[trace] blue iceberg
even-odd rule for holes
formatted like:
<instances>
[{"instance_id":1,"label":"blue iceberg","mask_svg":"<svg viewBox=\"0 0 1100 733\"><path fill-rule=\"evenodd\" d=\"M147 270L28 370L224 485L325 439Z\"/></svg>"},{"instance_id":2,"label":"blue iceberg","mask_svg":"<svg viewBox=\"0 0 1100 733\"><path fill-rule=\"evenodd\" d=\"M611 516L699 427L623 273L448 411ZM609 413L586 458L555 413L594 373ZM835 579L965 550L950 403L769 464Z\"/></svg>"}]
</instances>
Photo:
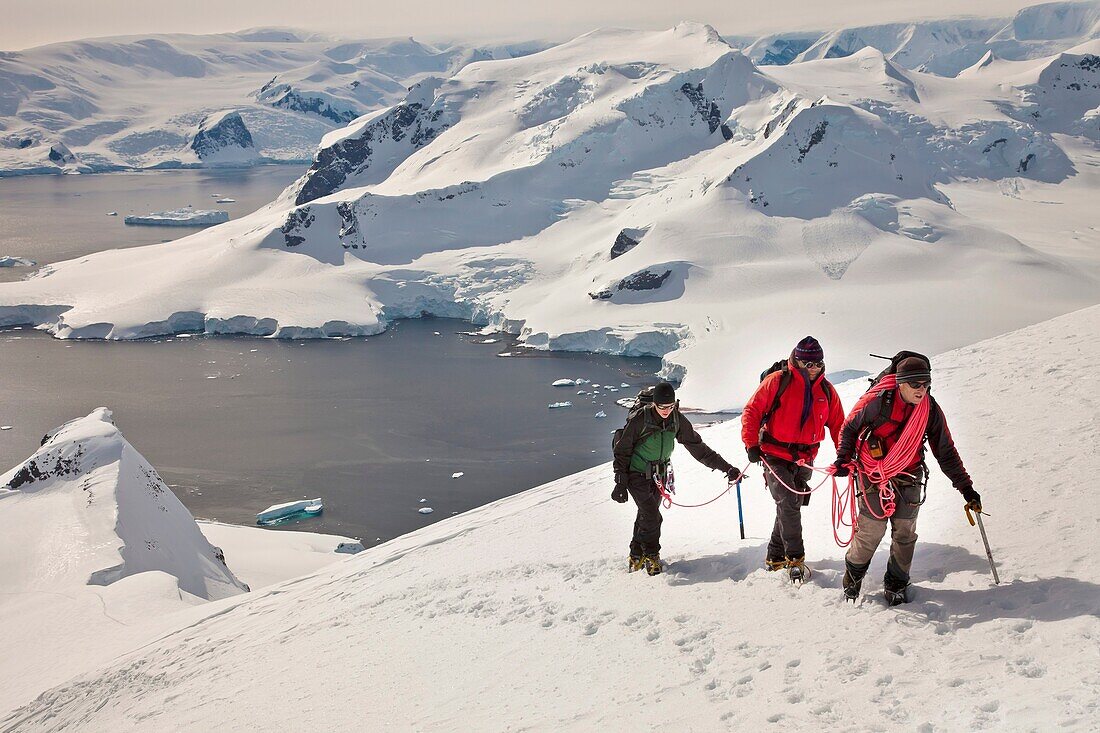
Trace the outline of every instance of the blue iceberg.
<instances>
[{"instance_id":1,"label":"blue iceberg","mask_svg":"<svg viewBox=\"0 0 1100 733\"><path fill-rule=\"evenodd\" d=\"M265 526L310 518L319 514L323 511L323 503L321 497L316 499L296 501L271 506L257 514L257 524Z\"/></svg>"}]
</instances>

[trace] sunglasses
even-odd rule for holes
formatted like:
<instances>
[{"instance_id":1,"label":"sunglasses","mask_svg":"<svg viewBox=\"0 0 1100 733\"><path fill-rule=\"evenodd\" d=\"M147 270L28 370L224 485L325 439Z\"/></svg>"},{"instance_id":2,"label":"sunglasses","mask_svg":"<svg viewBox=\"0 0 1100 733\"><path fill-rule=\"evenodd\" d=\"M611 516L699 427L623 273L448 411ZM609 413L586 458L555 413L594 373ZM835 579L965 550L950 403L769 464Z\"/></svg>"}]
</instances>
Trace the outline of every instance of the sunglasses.
<instances>
[{"instance_id":1,"label":"sunglasses","mask_svg":"<svg viewBox=\"0 0 1100 733\"><path fill-rule=\"evenodd\" d=\"M806 361L799 359L797 361L800 367L805 369L816 368L823 368L825 364L824 360L820 361Z\"/></svg>"},{"instance_id":2,"label":"sunglasses","mask_svg":"<svg viewBox=\"0 0 1100 733\"><path fill-rule=\"evenodd\" d=\"M914 389L929 389L931 386L931 381L908 381L904 383Z\"/></svg>"},{"instance_id":3,"label":"sunglasses","mask_svg":"<svg viewBox=\"0 0 1100 733\"><path fill-rule=\"evenodd\" d=\"M675 407L675 403L669 403L667 404L655 404L656 409L663 411L670 410Z\"/></svg>"}]
</instances>

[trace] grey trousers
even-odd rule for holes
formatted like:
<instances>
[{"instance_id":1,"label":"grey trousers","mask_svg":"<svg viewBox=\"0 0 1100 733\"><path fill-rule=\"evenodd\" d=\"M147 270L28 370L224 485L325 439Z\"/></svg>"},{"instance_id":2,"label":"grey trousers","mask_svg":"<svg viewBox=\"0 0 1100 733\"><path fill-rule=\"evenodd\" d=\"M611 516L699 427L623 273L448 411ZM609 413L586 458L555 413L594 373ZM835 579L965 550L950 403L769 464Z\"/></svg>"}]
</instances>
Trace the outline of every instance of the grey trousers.
<instances>
[{"instance_id":1,"label":"grey trousers","mask_svg":"<svg viewBox=\"0 0 1100 733\"><path fill-rule=\"evenodd\" d=\"M895 486L896 512L888 519L877 519L874 515L882 516L884 512L877 489L871 485L865 495L861 490L859 497L859 514L856 531L845 557L850 574L854 568L865 571L885 533L889 521L891 533L890 559L886 574L893 577L900 586L908 583L917 539L916 526L920 497L920 484L900 483ZM866 504L870 500L870 510Z\"/></svg>"},{"instance_id":2,"label":"grey trousers","mask_svg":"<svg viewBox=\"0 0 1100 733\"><path fill-rule=\"evenodd\" d=\"M781 560L786 557L799 558L805 555L802 533L801 507L808 502L808 496L792 493L780 481L800 491L808 491L808 482L813 473L809 467L801 467L786 461L768 456L765 459L774 472L765 469L765 480L776 506L776 517L767 551L767 558L771 560Z\"/></svg>"}]
</instances>

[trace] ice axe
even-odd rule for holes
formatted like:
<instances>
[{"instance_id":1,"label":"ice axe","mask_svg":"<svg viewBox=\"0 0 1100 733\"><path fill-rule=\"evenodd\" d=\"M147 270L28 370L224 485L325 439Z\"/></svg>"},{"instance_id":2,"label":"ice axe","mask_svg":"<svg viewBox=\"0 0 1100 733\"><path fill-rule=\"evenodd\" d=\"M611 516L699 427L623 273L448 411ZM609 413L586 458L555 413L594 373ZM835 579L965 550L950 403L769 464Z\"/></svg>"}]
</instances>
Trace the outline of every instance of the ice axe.
<instances>
[{"instance_id":1,"label":"ice axe","mask_svg":"<svg viewBox=\"0 0 1100 733\"><path fill-rule=\"evenodd\" d=\"M999 579L990 548L982 519L982 513L979 507L976 512L977 523L985 549L992 573L995 584L999 584ZM971 506L967 503L965 510L969 522L973 527L975 524L975 519L971 512Z\"/></svg>"}]
</instances>

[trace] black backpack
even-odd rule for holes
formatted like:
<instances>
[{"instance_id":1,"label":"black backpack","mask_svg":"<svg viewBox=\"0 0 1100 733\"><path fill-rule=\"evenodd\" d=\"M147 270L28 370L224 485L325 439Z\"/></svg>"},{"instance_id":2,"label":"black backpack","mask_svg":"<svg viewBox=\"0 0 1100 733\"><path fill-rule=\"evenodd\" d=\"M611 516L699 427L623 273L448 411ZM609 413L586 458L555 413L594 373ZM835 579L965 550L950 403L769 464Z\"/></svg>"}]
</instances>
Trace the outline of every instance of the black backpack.
<instances>
[{"instance_id":1,"label":"black backpack","mask_svg":"<svg viewBox=\"0 0 1100 733\"><path fill-rule=\"evenodd\" d=\"M623 427L614 431L612 441L612 449L620 439L625 428L625 424L630 422L636 415L654 402L653 387L647 387L640 390L633 404L628 410L627 417ZM647 419L639 438L639 441L660 429L656 424ZM673 411L673 431L678 434L678 421L679 411L678 406Z\"/></svg>"},{"instance_id":2,"label":"black backpack","mask_svg":"<svg viewBox=\"0 0 1100 733\"><path fill-rule=\"evenodd\" d=\"M789 360L784 359L775 362L761 373L760 378L761 383L769 375L778 371L782 372L778 389L769 409L762 415L760 423L762 429L779 406L781 397L789 386L793 378L789 369ZM826 380L822 386L830 406L834 398L834 391L831 384Z\"/></svg>"}]
</instances>

